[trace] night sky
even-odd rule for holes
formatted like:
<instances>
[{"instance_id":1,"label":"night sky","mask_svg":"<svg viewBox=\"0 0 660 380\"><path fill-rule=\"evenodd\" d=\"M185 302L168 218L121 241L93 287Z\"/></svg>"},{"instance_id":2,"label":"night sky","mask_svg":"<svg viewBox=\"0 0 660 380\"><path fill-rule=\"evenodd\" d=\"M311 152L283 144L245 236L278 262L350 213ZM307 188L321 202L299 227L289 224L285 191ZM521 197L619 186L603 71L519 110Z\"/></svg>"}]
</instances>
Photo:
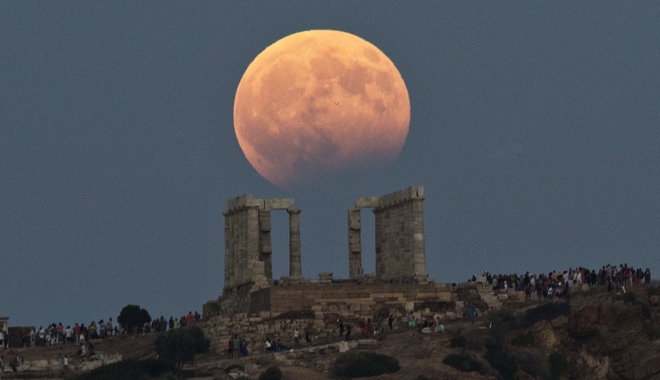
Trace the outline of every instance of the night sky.
<instances>
[{"instance_id":1,"label":"night sky","mask_svg":"<svg viewBox=\"0 0 660 380\"><path fill-rule=\"evenodd\" d=\"M1 1L0 6L0 316L9 316L10 325L69 324L116 317L123 306L135 302L155 316L181 316L220 296L223 285L223 213L228 199L248 192L257 198L294 198L301 218L303 274L309 279L331 270L336 278L348 278L347 211L360 196L378 196L413 185L424 185L427 270L437 282L461 282L475 274L541 272L624 263L660 274L660 7L657 2L337 2ZM347 172L288 190L279 189L262 178L247 162L235 138L232 113L236 88L247 66L265 47L290 34L309 29L333 29L352 33L374 44L394 62L407 85L411 106L410 135L394 164ZM288 214L283 211L273 213L274 277L288 275ZM375 271L373 212L362 210L365 273Z\"/></svg>"}]
</instances>

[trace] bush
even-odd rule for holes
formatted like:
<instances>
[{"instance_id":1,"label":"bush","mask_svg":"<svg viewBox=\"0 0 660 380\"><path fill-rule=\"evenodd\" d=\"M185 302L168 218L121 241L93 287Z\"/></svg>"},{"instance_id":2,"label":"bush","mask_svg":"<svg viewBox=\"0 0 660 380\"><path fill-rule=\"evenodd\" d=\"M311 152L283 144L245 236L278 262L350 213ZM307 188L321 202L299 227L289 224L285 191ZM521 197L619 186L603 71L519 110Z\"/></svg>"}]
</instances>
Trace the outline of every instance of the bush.
<instances>
[{"instance_id":1,"label":"bush","mask_svg":"<svg viewBox=\"0 0 660 380\"><path fill-rule=\"evenodd\" d=\"M463 348L466 346L465 342L465 338L463 335L459 335L450 339L450 347L453 348Z\"/></svg>"},{"instance_id":2,"label":"bush","mask_svg":"<svg viewBox=\"0 0 660 380\"><path fill-rule=\"evenodd\" d=\"M544 355L536 349L532 348L526 348L524 349L520 349L513 352L513 356L517 365L525 372L534 378L546 378L550 377L549 367Z\"/></svg>"},{"instance_id":3,"label":"bush","mask_svg":"<svg viewBox=\"0 0 660 380\"><path fill-rule=\"evenodd\" d=\"M375 376L387 373L392 373L396 372L400 369L398 361L394 358L384 355L368 352L362 352L358 353L348 352L339 355L336 360L332 371L332 375L340 377L362 377Z\"/></svg>"},{"instance_id":4,"label":"bush","mask_svg":"<svg viewBox=\"0 0 660 380\"><path fill-rule=\"evenodd\" d=\"M649 326L645 326L642 331L643 334L647 336L651 341L660 339L660 329Z\"/></svg>"},{"instance_id":5,"label":"bush","mask_svg":"<svg viewBox=\"0 0 660 380\"><path fill-rule=\"evenodd\" d=\"M184 363L194 361L195 354L208 351L210 344L210 340L206 338L203 331L197 326L190 326L188 327L175 329L163 334L158 335L154 343L154 347L160 358L172 368L176 369L180 375L183 368Z\"/></svg>"},{"instance_id":6,"label":"bush","mask_svg":"<svg viewBox=\"0 0 660 380\"><path fill-rule=\"evenodd\" d=\"M509 356L505 351L491 349L486 352L485 357L494 369L498 370L504 379L513 379L515 374L518 370L518 367L513 357Z\"/></svg>"},{"instance_id":7,"label":"bush","mask_svg":"<svg viewBox=\"0 0 660 380\"><path fill-rule=\"evenodd\" d=\"M534 343L534 337L533 333L529 332L525 334L522 334L518 336L512 340L512 345L519 347L532 346Z\"/></svg>"},{"instance_id":8,"label":"bush","mask_svg":"<svg viewBox=\"0 0 660 380\"><path fill-rule=\"evenodd\" d=\"M547 303L532 309L527 310L524 315L521 322L521 327L528 328L540 321L545 320L549 321L561 316L566 316L570 315L570 303L563 301L559 302L553 302Z\"/></svg>"},{"instance_id":9,"label":"bush","mask_svg":"<svg viewBox=\"0 0 660 380\"><path fill-rule=\"evenodd\" d=\"M130 304L126 306L121 310L120 314L117 319L117 322L121 324L127 331L129 333L131 333L134 327L138 330L146 323L150 322L151 318L147 310L141 308L137 305Z\"/></svg>"},{"instance_id":10,"label":"bush","mask_svg":"<svg viewBox=\"0 0 660 380\"><path fill-rule=\"evenodd\" d=\"M268 368L263 372L259 375L259 380L281 380L282 378L282 372L278 367L274 366Z\"/></svg>"},{"instance_id":11,"label":"bush","mask_svg":"<svg viewBox=\"0 0 660 380\"><path fill-rule=\"evenodd\" d=\"M549 359L550 377L551 380L559 380L564 372L566 368L566 358L562 353L558 352L554 352L554 353L550 355Z\"/></svg>"},{"instance_id":12,"label":"bush","mask_svg":"<svg viewBox=\"0 0 660 380\"><path fill-rule=\"evenodd\" d=\"M126 360L105 365L77 377L76 380L145 380L159 375L168 371L167 367L163 362L156 360Z\"/></svg>"},{"instance_id":13,"label":"bush","mask_svg":"<svg viewBox=\"0 0 660 380\"><path fill-rule=\"evenodd\" d=\"M615 297L616 300L623 300L625 304L630 303L636 304L635 303L637 302L635 294L631 292L626 292L628 293L623 293Z\"/></svg>"},{"instance_id":14,"label":"bush","mask_svg":"<svg viewBox=\"0 0 660 380\"><path fill-rule=\"evenodd\" d=\"M450 354L443 359L443 363L459 370L463 372L475 372L473 371L481 372L483 369L481 364L473 357L469 355L465 354Z\"/></svg>"},{"instance_id":15,"label":"bush","mask_svg":"<svg viewBox=\"0 0 660 380\"><path fill-rule=\"evenodd\" d=\"M651 319L652 317L651 311L649 306L644 304L641 304L641 314L647 319Z\"/></svg>"},{"instance_id":16,"label":"bush","mask_svg":"<svg viewBox=\"0 0 660 380\"><path fill-rule=\"evenodd\" d=\"M509 312L500 312L493 315L490 322L490 328L488 334L492 337L497 341L503 341L507 334L515 327L517 323L515 315Z\"/></svg>"}]
</instances>

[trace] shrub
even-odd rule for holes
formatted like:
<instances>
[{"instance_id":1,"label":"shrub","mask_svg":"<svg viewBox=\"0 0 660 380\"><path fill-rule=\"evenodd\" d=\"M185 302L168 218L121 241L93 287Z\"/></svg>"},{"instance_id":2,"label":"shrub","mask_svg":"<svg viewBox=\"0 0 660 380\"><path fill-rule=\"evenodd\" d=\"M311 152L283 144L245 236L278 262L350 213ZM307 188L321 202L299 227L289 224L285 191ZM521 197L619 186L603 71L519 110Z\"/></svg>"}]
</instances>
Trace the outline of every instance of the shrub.
<instances>
[{"instance_id":1,"label":"shrub","mask_svg":"<svg viewBox=\"0 0 660 380\"><path fill-rule=\"evenodd\" d=\"M156 360L125 360L118 362L105 365L77 377L76 380L145 380L159 375L169 370L163 362Z\"/></svg>"},{"instance_id":2,"label":"shrub","mask_svg":"<svg viewBox=\"0 0 660 380\"><path fill-rule=\"evenodd\" d=\"M499 371L504 379L513 379L515 374L518 370L518 367L513 357L509 356L505 351L491 349L486 352L485 357L493 368Z\"/></svg>"},{"instance_id":3,"label":"shrub","mask_svg":"<svg viewBox=\"0 0 660 380\"><path fill-rule=\"evenodd\" d=\"M482 365L471 356L466 354L450 354L443 359L443 363L459 370L463 372L472 372L476 371L481 372L483 368L482 369Z\"/></svg>"},{"instance_id":4,"label":"shrub","mask_svg":"<svg viewBox=\"0 0 660 380\"><path fill-rule=\"evenodd\" d=\"M558 352L554 352L554 353L550 355L549 359L550 377L551 380L559 380L564 372L566 368L566 358L562 353Z\"/></svg>"},{"instance_id":5,"label":"shrub","mask_svg":"<svg viewBox=\"0 0 660 380\"><path fill-rule=\"evenodd\" d=\"M175 329L163 334L158 335L154 343L155 351L159 354L159 358L172 368L176 369L179 375L182 371L184 363L194 361L195 354L208 351L210 344L210 340L206 338L203 331L197 326L190 326L188 327Z\"/></svg>"},{"instance_id":6,"label":"shrub","mask_svg":"<svg viewBox=\"0 0 660 380\"><path fill-rule=\"evenodd\" d=\"M141 308L137 305L130 304L121 309L117 322L121 324L130 334L135 326L139 330L144 324L150 322L151 318L147 310Z\"/></svg>"},{"instance_id":7,"label":"shrub","mask_svg":"<svg viewBox=\"0 0 660 380\"><path fill-rule=\"evenodd\" d=\"M637 302L635 294L631 292L626 292L628 293L623 293L615 297L616 300L623 300L625 304L630 303L636 304L635 303Z\"/></svg>"},{"instance_id":8,"label":"shrub","mask_svg":"<svg viewBox=\"0 0 660 380\"><path fill-rule=\"evenodd\" d=\"M368 352L362 352L358 353L348 352L339 355L336 360L332 371L332 375L340 377L361 377L376 376L381 374L397 372L400 369L398 361L394 358L384 355Z\"/></svg>"},{"instance_id":9,"label":"shrub","mask_svg":"<svg viewBox=\"0 0 660 380\"><path fill-rule=\"evenodd\" d=\"M517 323L515 315L509 312L500 312L492 315L490 323L490 328L488 334L496 340L499 341L503 341L506 335L515 327Z\"/></svg>"},{"instance_id":10,"label":"shrub","mask_svg":"<svg viewBox=\"0 0 660 380\"><path fill-rule=\"evenodd\" d=\"M465 338L463 335L459 335L450 339L450 346L453 348L463 348L466 346L465 342Z\"/></svg>"},{"instance_id":11,"label":"shrub","mask_svg":"<svg viewBox=\"0 0 660 380\"><path fill-rule=\"evenodd\" d=\"M282 372L278 367L274 366L268 368L263 372L259 375L259 380L281 380L282 378Z\"/></svg>"},{"instance_id":12,"label":"shrub","mask_svg":"<svg viewBox=\"0 0 660 380\"><path fill-rule=\"evenodd\" d=\"M647 336L651 341L660 339L660 329L649 326L645 326L642 331L643 334Z\"/></svg>"},{"instance_id":13,"label":"shrub","mask_svg":"<svg viewBox=\"0 0 660 380\"><path fill-rule=\"evenodd\" d=\"M525 334L522 334L518 336L512 340L512 345L520 347L531 346L534 344L534 337L533 333L529 332Z\"/></svg>"},{"instance_id":14,"label":"shrub","mask_svg":"<svg viewBox=\"0 0 660 380\"><path fill-rule=\"evenodd\" d=\"M521 327L528 328L540 321L545 320L549 321L561 316L566 316L570 315L570 303L563 301L559 302L555 302L547 303L532 309L527 310L524 315L521 322Z\"/></svg>"},{"instance_id":15,"label":"shrub","mask_svg":"<svg viewBox=\"0 0 660 380\"><path fill-rule=\"evenodd\" d=\"M651 319L652 317L651 311L649 306L644 304L641 304L641 314L647 319Z\"/></svg>"},{"instance_id":16,"label":"shrub","mask_svg":"<svg viewBox=\"0 0 660 380\"><path fill-rule=\"evenodd\" d=\"M525 348L517 350L512 353L516 363L522 370L534 378L546 378L550 377L549 367L544 355L536 349L532 348Z\"/></svg>"}]
</instances>

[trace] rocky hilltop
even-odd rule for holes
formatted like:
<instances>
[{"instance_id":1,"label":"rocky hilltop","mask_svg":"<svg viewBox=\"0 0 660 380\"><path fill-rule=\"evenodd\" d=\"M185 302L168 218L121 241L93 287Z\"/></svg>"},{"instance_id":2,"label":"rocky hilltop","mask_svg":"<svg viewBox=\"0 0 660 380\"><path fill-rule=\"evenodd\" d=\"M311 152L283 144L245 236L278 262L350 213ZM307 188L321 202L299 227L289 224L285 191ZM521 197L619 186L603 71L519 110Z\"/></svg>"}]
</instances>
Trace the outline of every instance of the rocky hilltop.
<instances>
[{"instance_id":1,"label":"rocky hilltop","mask_svg":"<svg viewBox=\"0 0 660 380\"><path fill-rule=\"evenodd\" d=\"M454 317L444 319L445 332L410 332L403 319L398 319L393 332L387 334L384 340L378 341L356 329L352 342L339 344L338 335L316 340L299 348L274 353L262 351L256 344L252 345L250 355L239 359L230 359L222 349L197 356L197 375L215 379L256 378L268 366L279 366L287 380L329 380L336 358L343 352L374 352L396 358L400 365L400 371L376 377L381 380L466 379L660 379L660 290L656 287L636 287L609 293L601 286L571 293L568 299L524 301L524 296L514 292L485 292L476 284L462 284L453 294L454 300L433 311L432 304L417 312L423 317L440 313ZM26 363L15 373L6 368L0 379L42 377L72 379L78 374L110 362L74 362L66 371L57 364L58 354L72 354L74 346L31 347L5 351L6 358L10 351L23 357ZM124 336L94 343L108 360L109 356L138 359L154 358L153 343L154 335L142 336ZM454 308L457 304L467 308L470 303L483 310L473 318L462 318ZM191 365L187 372L191 377L194 372Z\"/></svg>"}]
</instances>

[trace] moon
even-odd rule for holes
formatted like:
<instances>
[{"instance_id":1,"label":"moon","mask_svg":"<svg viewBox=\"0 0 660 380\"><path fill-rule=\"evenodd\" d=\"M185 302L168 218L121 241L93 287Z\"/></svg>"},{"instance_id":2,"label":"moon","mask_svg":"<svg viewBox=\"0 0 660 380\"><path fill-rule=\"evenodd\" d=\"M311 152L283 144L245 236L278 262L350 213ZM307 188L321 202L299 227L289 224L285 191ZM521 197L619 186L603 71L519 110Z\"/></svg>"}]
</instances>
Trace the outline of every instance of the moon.
<instances>
[{"instance_id":1,"label":"moon","mask_svg":"<svg viewBox=\"0 0 660 380\"><path fill-rule=\"evenodd\" d=\"M330 30L312 30L295 33L277 41L260 53L247 68L237 88L234 106L234 126L237 140L248 161L262 177L280 188L288 188L318 180L340 171L392 163L401 152L409 130L410 118L410 103L407 88L398 70L389 58L375 46L361 38L345 32Z\"/></svg>"}]
</instances>

